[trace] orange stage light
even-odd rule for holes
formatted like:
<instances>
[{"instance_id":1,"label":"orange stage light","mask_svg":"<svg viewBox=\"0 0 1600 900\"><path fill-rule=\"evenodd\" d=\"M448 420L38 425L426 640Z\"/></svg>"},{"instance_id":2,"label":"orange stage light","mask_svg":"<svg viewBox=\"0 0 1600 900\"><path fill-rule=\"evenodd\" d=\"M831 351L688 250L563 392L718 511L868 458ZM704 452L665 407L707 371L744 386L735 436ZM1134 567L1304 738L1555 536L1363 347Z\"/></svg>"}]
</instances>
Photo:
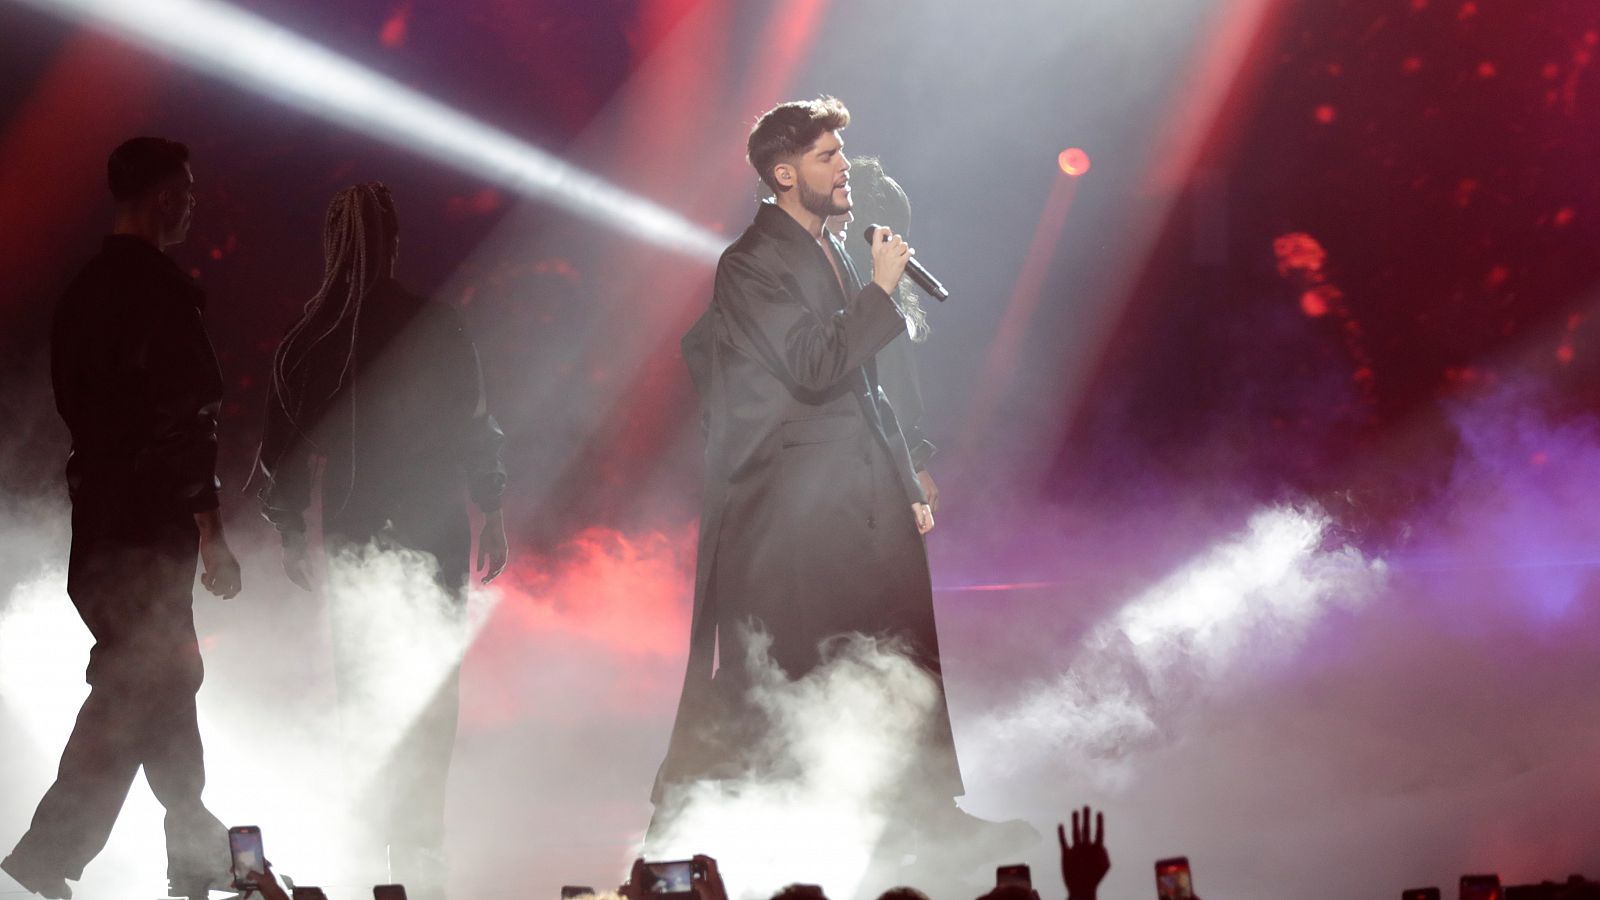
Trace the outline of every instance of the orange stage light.
<instances>
[{"instance_id":1,"label":"orange stage light","mask_svg":"<svg viewBox=\"0 0 1600 900\"><path fill-rule=\"evenodd\" d=\"M1075 178L1090 170L1090 156L1077 147L1070 147L1055 159L1061 164L1061 171Z\"/></svg>"},{"instance_id":2,"label":"orange stage light","mask_svg":"<svg viewBox=\"0 0 1600 900\"><path fill-rule=\"evenodd\" d=\"M1064 173L1073 177L1081 176L1090 170L1092 163L1090 157L1084 150L1074 147L1061 152L1058 158L1059 166Z\"/></svg>"}]
</instances>

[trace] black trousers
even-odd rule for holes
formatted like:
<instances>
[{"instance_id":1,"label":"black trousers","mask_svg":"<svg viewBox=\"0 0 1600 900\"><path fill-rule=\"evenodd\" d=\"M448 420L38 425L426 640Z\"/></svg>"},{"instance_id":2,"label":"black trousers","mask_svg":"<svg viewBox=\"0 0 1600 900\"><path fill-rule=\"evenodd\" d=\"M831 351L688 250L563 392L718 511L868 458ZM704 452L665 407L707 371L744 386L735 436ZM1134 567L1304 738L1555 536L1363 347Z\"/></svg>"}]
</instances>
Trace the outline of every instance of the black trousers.
<instances>
[{"instance_id":1,"label":"black trousers","mask_svg":"<svg viewBox=\"0 0 1600 900\"><path fill-rule=\"evenodd\" d=\"M61 758L57 778L40 803L29 828L7 861L18 869L79 879L85 866L103 849L137 772L142 766L151 790L164 807L169 874L175 885L202 884L226 871L229 859L226 828L201 802L206 775L194 701L204 673L192 617L192 591L198 555L198 536L191 514L181 510L141 511L115 496L74 498L67 592L94 639L86 679L91 687Z\"/></svg>"},{"instance_id":2,"label":"black trousers","mask_svg":"<svg viewBox=\"0 0 1600 900\"><path fill-rule=\"evenodd\" d=\"M460 499L452 503L405 504L378 517L351 510L326 526L327 549L336 584L329 584L339 702L349 766L359 793L353 799L368 830L355 850L359 866L386 850L391 878L423 888L412 896L425 896L444 879L444 827L449 769L457 730L465 590L470 568L470 530ZM396 597L394 558L401 555L434 566L430 591L411 581ZM396 683L405 684L408 696L396 697L391 694Z\"/></svg>"}]
</instances>

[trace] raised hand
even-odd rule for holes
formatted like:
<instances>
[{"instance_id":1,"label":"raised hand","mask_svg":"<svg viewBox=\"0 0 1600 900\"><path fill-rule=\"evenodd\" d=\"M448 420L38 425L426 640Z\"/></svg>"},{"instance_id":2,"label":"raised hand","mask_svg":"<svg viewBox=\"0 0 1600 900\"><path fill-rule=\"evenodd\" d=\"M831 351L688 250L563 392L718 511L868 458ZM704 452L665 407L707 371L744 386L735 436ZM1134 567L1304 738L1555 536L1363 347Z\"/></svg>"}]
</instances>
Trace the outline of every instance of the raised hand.
<instances>
[{"instance_id":1,"label":"raised hand","mask_svg":"<svg viewBox=\"0 0 1600 900\"><path fill-rule=\"evenodd\" d=\"M1089 823L1090 809L1086 804L1081 814L1074 809L1071 816L1072 833L1070 845L1064 824L1058 826L1058 836L1060 841L1062 873L1067 888L1069 900L1094 900L1098 885L1112 866L1104 844L1103 812L1095 814L1095 830L1091 841Z\"/></svg>"}]
</instances>

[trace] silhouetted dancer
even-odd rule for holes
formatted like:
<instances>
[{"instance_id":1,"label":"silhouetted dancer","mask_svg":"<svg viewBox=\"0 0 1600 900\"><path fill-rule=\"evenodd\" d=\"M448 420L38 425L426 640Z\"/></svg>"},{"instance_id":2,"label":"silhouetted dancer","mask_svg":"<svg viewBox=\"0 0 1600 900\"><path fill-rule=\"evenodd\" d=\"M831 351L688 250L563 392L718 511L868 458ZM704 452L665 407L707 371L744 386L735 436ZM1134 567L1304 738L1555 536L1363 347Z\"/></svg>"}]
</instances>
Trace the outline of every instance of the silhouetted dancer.
<instances>
[{"instance_id":1,"label":"silhouetted dancer","mask_svg":"<svg viewBox=\"0 0 1600 900\"><path fill-rule=\"evenodd\" d=\"M313 460L321 464L322 527L330 566L341 567L349 582L333 598L336 671L347 733L360 717L361 693L379 682L428 677L413 720L370 723L383 733L346 734L357 740L380 739L382 758L350 760L377 773L357 813L377 830L375 850L387 847L391 878L405 884L414 898L442 897L445 790L457 721L461 646L455 634L472 566L467 493L484 514L478 557L485 584L501 572L508 558L500 503L506 479L499 455L504 436L486 407L478 355L454 308L414 296L392 279L398 250L398 221L390 193L381 183L367 183L342 190L331 200L324 227L325 271L323 282L275 352L264 436L259 456L264 512L282 533L285 571L302 588L310 589L305 514L311 500ZM398 636L428 659L382 661L368 634L418 602L415 596L381 596L404 591L391 580L362 584L378 555L398 559L408 552L424 554L436 567L432 576L442 610L440 633Z\"/></svg>"},{"instance_id":2,"label":"silhouetted dancer","mask_svg":"<svg viewBox=\"0 0 1600 900\"><path fill-rule=\"evenodd\" d=\"M904 277L891 296L906 322L905 332L895 337L875 358L879 382L901 426L916 475L934 514L939 511L939 490L927 466L937 451L923 429L924 403L914 346L926 343L931 331L918 287ZM877 224L907 237L911 223L911 206L908 196L896 180L887 175L876 157L855 157L851 167L852 209L843 214L830 217L828 227L848 253L857 272L871 272L870 245L859 238L850 240L849 225L855 221L858 231Z\"/></svg>"},{"instance_id":3,"label":"silhouetted dancer","mask_svg":"<svg viewBox=\"0 0 1600 900\"><path fill-rule=\"evenodd\" d=\"M879 389L874 356L908 328L893 299L911 250L900 236L884 229L872 249L872 279L863 287L847 254L824 224L850 208L849 169L839 134L850 114L837 99L782 103L762 116L748 138L748 158L776 199L759 206L754 222L721 256L709 309L683 339L683 352L700 395L708 444L689 664L671 743L655 783L653 835L668 826L670 789L689 782L750 776L744 752L758 742L762 714L749 703L751 627L763 634L769 660L797 679L821 665L829 639L853 633L895 639L931 677L939 690L925 729L904 750L905 769L897 780L909 788L893 812L923 835L955 840L981 854L994 832L958 810L952 799L964 793L944 697L924 534L935 524L895 413Z\"/></svg>"},{"instance_id":4,"label":"silhouetted dancer","mask_svg":"<svg viewBox=\"0 0 1600 900\"><path fill-rule=\"evenodd\" d=\"M59 300L52 327L52 376L56 405L73 438L66 470L73 515L67 591L94 640L86 676L91 688L62 756L57 779L41 801L28 831L1 866L26 888L48 897L71 897L66 881L80 879L85 865L102 850L140 766L164 808L170 887L178 896L204 898L211 884L226 885L229 856L226 829L203 805L204 763L194 701L204 673L191 612L197 559L204 564L203 584L215 595L231 598L240 591L240 568L224 541L215 468L222 379L203 323L204 293L161 249L185 240L194 206L193 179L184 144L145 136L121 144L108 159L108 176L117 211L113 232Z\"/></svg>"}]
</instances>

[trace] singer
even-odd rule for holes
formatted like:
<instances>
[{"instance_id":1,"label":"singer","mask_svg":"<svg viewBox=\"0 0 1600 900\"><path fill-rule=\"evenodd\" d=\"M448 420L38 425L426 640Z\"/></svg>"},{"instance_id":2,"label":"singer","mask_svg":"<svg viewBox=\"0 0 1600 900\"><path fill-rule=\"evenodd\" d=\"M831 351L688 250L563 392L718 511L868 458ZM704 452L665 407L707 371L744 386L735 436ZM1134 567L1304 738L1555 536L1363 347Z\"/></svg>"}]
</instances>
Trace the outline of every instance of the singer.
<instances>
[{"instance_id":1,"label":"singer","mask_svg":"<svg viewBox=\"0 0 1600 900\"><path fill-rule=\"evenodd\" d=\"M944 697L931 587L923 537L935 524L899 425L878 384L874 356L908 327L892 298L912 252L901 237L881 228L872 248L870 279L863 285L844 248L824 226L828 218L850 210L849 169L840 134L851 118L839 99L823 98L783 103L763 114L748 137L747 158L775 197L759 205L753 223L720 257L710 307L683 339L684 356L696 386L707 443L705 488L688 667L673 735L652 796L658 806L652 835L670 815L671 789L691 781L757 775L740 753L762 732L761 712L744 701L753 675L748 662L752 642L771 641L766 653L793 679L820 665L830 639L853 633L891 640L927 671L939 687L937 704L918 747L905 747L906 772L883 790L898 821L890 832L940 836L970 847L986 823L965 815L952 800L964 792Z\"/></svg>"}]
</instances>

